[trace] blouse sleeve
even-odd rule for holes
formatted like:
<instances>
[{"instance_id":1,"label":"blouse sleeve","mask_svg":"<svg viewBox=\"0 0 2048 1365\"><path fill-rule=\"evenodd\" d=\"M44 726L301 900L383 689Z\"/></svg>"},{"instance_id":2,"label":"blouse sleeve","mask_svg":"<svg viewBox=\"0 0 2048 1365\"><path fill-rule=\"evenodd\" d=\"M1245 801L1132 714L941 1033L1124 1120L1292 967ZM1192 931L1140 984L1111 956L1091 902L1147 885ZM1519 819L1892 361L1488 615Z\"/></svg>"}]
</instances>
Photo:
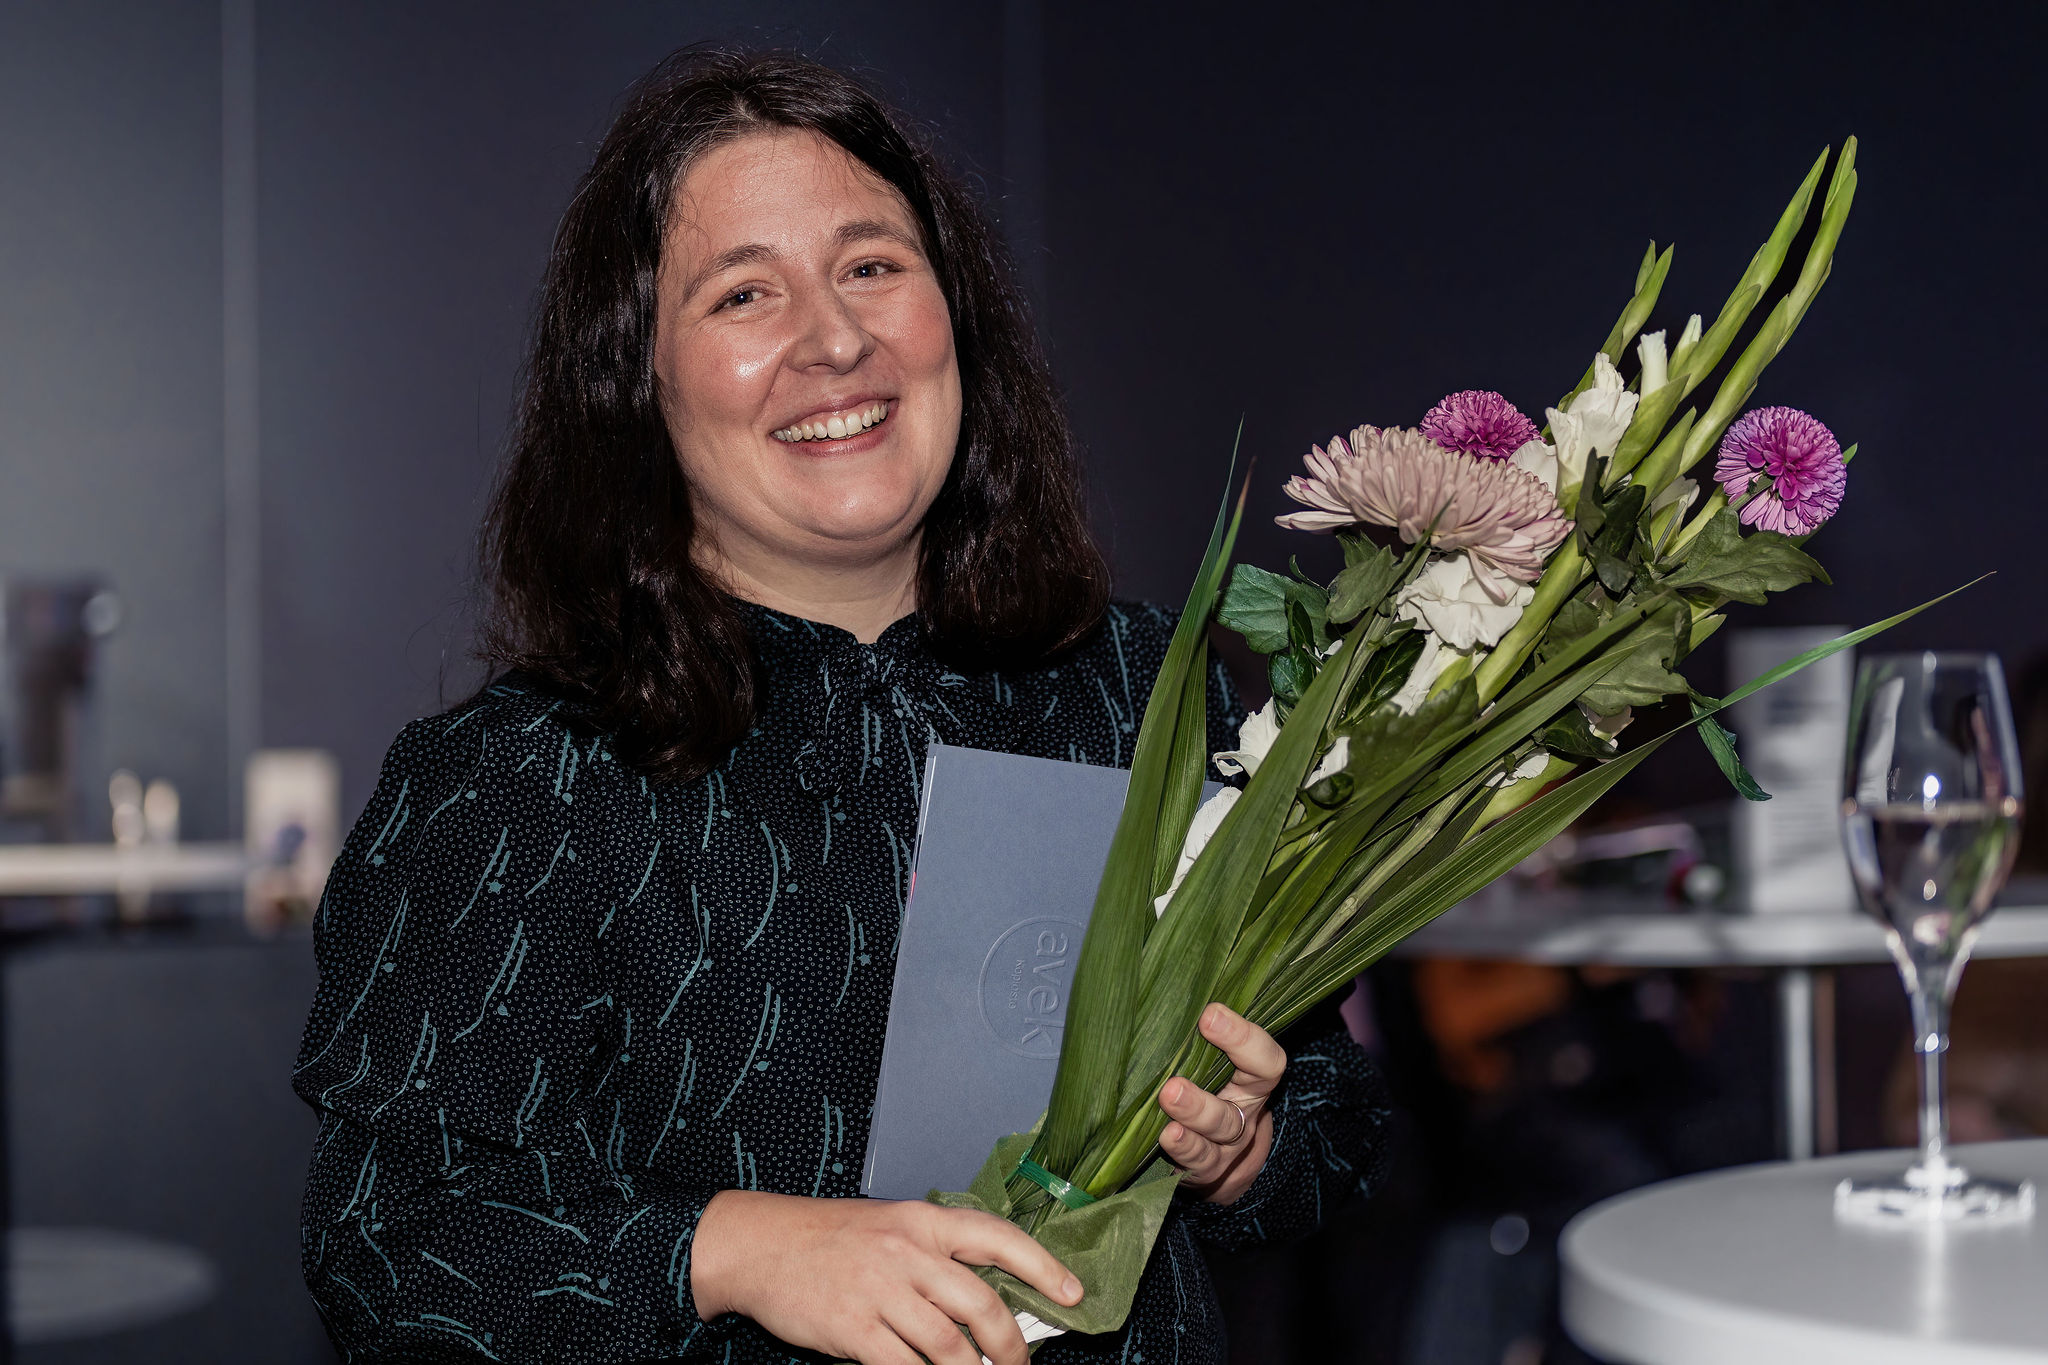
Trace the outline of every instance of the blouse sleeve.
<instances>
[{"instance_id":1,"label":"blouse sleeve","mask_svg":"<svg viewBox=\"0 0 2048 1365\"><path fill-rule=\"evenodd\" d=\"M1244 1193L1228 1205L1194 1203L1189 1208L1191 1230L1205 1241L1229 1250L1306 1235L1347 1200L1371 1194L1383 1177L1392 1112L1391 1101L1376 1067L1351 1037L1333 1000L1307 1015L1279 1039L1288 1052L1288 1066L1271 1108L1275 1128L1266 1164Z\"/></svg>"},{"instance_id":2,"label":"blouse sleeve","mask_svg":"<svg viewBox=\"0 0 2048 1365\"><path fill-rule=\"evenodd\" d=\"M689 1287L690 1238L713 1189L678 1186L626 1165L616 1103L604 1091L619 1048L611 1002L593 971L596 913L620 898L611 859L578 860L579 831L619 817L626 784L573 780L576 767L601 758L602 740L579 739L540 709L488 704L408 726L387 755L378 789L334 867L314 927L319 980L293 1083L322 1120L303 1207L302 1270L331 1335L346 1355L428 1361L631 1361L693 1353L723 1336L737 1319L699 1320Z\"/></svg>"}]
</instances>

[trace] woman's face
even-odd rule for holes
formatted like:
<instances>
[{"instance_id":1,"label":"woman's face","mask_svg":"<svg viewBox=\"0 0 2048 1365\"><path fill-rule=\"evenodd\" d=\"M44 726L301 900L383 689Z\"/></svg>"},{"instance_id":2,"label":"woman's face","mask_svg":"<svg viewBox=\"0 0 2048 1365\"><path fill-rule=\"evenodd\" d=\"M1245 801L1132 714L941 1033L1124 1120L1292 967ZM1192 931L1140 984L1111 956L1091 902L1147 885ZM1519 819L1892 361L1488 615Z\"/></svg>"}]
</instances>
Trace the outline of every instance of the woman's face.
<instances>
[{"instance_id":1,"label":"woman's face","mask_svg":"<svg viewBox=\"0 0 2048 1365\"><path fill-rule=\"evenodd\" d=\"M946 301L921 245L916 218L895 191L828 140L805 131L746 134L700 157L679 186L659 276L655 364L668 428L690 488L700 538L694 550L714 567L789 563L828 569L868 565L913 543L922 518L946 480L961 421L961 386Z\"/></svg>"}]
</instances>

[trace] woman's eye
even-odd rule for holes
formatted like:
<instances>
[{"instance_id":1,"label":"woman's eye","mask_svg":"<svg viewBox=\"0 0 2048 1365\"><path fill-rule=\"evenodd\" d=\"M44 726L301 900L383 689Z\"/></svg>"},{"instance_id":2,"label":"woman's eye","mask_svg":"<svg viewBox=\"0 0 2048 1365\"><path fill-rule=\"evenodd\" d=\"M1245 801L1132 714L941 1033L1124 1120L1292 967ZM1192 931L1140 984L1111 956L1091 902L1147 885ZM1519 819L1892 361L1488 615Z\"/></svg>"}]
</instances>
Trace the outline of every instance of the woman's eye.
<instances>
[{"instance_id":1,"label":"woman's eye","mask_svg":"<svg viewBox=\"0 0 2048 1365\"><path fill-rule=\"evenodd\" d=\"M759 299L760 291L753 288L745 288L731 292L722 299L719 305L720 309L738 306L743 306Z\"/></svg>"},{"instance_id":2,"label":"woman's eye","mask_svg":"<svg viewBox=\"0 0 2048 1365\"><path fill-rule=\"evenodd\" d=\"M876 278L893 271L894 267L885 261L872 261L862 262L854 267L851 273L857 278Z\"/></svg>"}]
</instances>

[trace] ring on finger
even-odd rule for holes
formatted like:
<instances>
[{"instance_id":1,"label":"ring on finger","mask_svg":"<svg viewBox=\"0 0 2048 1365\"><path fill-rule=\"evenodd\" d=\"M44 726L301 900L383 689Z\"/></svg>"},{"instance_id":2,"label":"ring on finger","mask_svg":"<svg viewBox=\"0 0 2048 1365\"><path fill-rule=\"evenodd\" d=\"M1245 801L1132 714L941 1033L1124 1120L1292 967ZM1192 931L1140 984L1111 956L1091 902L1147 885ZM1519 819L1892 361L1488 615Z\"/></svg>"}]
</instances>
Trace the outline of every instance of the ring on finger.
<instances>
[{"instance_id":1,"label":"ring on finger","mask_svg":"<svg viewBox=\"0 0 2048 1365\"><path fill-rule=\"evenodd\" d=\"M1234 1145L1243 1139L1248 1131L1249 1123L1248 1117L1240 1103L1234 1100L1225 1101L1230 1104L1236 1112L1240 1122L1237 1133L1231 1138L1225 1141L1223 1145L1228 1146Z\"/></svg>"}]
</instances>

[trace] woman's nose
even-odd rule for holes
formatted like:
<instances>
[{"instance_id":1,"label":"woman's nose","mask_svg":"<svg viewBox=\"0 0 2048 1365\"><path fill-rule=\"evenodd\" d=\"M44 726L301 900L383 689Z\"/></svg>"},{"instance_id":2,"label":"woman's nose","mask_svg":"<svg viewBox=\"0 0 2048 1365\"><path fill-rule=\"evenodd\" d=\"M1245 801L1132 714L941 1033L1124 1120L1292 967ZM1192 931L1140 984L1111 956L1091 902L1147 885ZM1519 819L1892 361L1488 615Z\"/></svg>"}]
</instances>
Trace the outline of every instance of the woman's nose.
<instances>
[{"instance_id":1,"label":"woman's nose","mask_svg":"<svg viewBox=\"0 0 2048 1365\"><path fill-rule=\"evenodd\" d=\"M804 324L791 356L791 363L800 368L824 366L838 373L850 371L874 349L875 342L846 301L834 290L822 288L812 291L804 306Z\"/></svg>"}]
</instances>

